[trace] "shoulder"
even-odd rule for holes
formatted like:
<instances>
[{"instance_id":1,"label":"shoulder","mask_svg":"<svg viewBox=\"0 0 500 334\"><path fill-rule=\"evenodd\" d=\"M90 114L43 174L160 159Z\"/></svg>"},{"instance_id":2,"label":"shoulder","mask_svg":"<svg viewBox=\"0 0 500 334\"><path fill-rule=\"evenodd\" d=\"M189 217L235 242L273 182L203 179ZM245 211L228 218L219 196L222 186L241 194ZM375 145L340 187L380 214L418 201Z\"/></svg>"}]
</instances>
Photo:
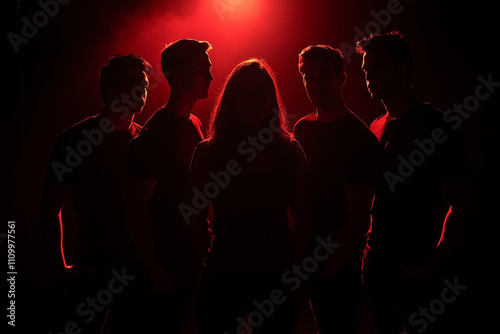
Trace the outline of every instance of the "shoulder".
<instances>
[{"instance_id":1,"label":"shoulder","mask_svg":"<svg viewBox=\"0 0 500 334\"><path fill-rule=\"evenodd\" d=\"M69 137L75 135L81 134L82 131L89 128L97 126L96 125L95 116L92 116L82 120L68 128L64 130L61 134Z\"/></svg>"},{"instance_id":2,"label":"shoulder","mask_svg":"<svg viewBox=\"0 0 500 334\"><path fill-rule=\"evenodd\" d=\"M378 146L378 141L376 136L375 135L365 123L365 122L358 117L358 116L353 113L350 117L350 121L352 132L353 135L358 138L364 141L377 143Z\"/></svg>"},{"instance_id":3,"label":"shoulder","mask_svg":"<svg viewBox=\"0 0 500 334\"><path fill-rule=\"evenodd\" d=\"M422 102L411 111L407 115L411 118L414 123L416 121L421 122L438 122L443 121L443 116L445 116L445 113L426 102Z\"/></svg>"},{"instance_id":4,"label":"shoulder","mask_svg":"<svg viewBox=\"0 0 500 334\"><path fill-rule=\"evenodd\" d=\"M164 133L168 132L164 125L165 123L164 118L165 116L161 107L146 121L146 123L142 126L134 122L134 126L136 130L134 137L130 142L129 146L141 145L139 143L149 143L145 145L153 144L157 142L156 137L160 136Z\"/></svg>"},{"instance_id":5,"label":"shoulder","mask_svg":"<svg viewBox=\"0 0 500 334\"><path fill-rule=\"evenodd\" d=\"M294 132L299 128L315 123L316 117L316 112L314 112L299 119L296 123L294 127Z\"/></svg>"},{"instance_id":6,"label":"shoulder","mask_svg":"<svg viewBox=\"0 0 500 334\"><path fill-rule=\"evenodd\" d=\"M300 163L301 161L305 161L305 154L299 142L295 139L288 140L284 139L283 138L282 146L283 144L283 149L282 151L287 159L290 159L294 161L298 161Z\"/></svg>"},{"instance_id":7,"label":"shoulder","mask_svg":"<svg viewBox=\"0 0 500 334\"><path fill-rule=\"evenodd\" d=\"M444 113L438 109L427 102L423 102L415 108L418 110L420 111L418 112L426 113L434 115L441 115Z\"/></svg>"},{"instance_id":8,"label":"shoulder","mask_svg":"<svg viewBox=\"0 0 500 334\"><path fill-rule=\"evenodd\" d=\"M143 126L135 122L133 122L132 125L132 133L131 133L133 137L135 137L139 135L142 130Z\"/></svg>"},{"instance_id":9,"label":"shoulder","mask_svg":"<svg viewBox=\"0 0 500 334\"><path fill-rule=\"evenodd\" d=\"M387 114L384 114L379 116L374 120L372 121L369 127L369 129L374 135L377 139L379 141L380 141L385 130L387 123Z\"/></svg>"},{"instance_id":10,"label":"shoulder","mask_svg":"<svg viewBox=\"0 0 500 334\"><path fill-rule=\"evenodd\" d=\"M450 132L452 128L448 121L447 122L446 114L440 110L427 103L421 103L414 111L414 119L411 121L416 124L422 132L427 133L435 131L436 129L440 129L446 132Z\"/></svg>"},{"instance_id":11,"label":"shoulder","mask_svg":"<svg viewBox=\"0 0 500 334\"><path fill-rule=\"evenodd\" d=\"M96 127L95 116L91 116L81 121L62 131L59 135L54 144L54 146L59 146L77 142L82 139L84 134L84 130L88 130L92 128Z\"/></svg>"},{"instance_id":12,"label":"shoulder","mask_svg":"<svg viewBox=\"0 0 500 334\"><path fill-rule=\"evenodd\" d=\"M204 139L206 140L201 141L196 147L193 153L192 160L192 164L198 165L203 164L205 164L206 160L209 155L209 152L211 147L210 145L211 143L209 139Z\"/></svg>"},{"instance_id":13,"label":"shoulder","mask_svg":"<svg viewBox=\"0 0 500 334\"><path fill-rule=\"evenodd\" d=\"M369 127L371 129L375 128L379 128L384 125L387 121L387 114L383 114L379 116L372 121Z\"/></svg>"},{"instance_id":14,"label":"shoulder","mask_svg":"<svg viewBox=\"0 0 500 334\"><path fill-rule=\"evenodd\" d=\"M418 117L428 119L432 119L438 121L438 120L442 120L444 115L445 115L442 111L436 108L428 103L421 103L420 105L415 108L415 115Z\"/></svg>"},{"instance_id":15,"label":"shoulder","mask_svg":"<svg viewBox=\"0 0 500 334\"><path fill-rule=\"evenodd\" d=\"M364 157L376 155L381 152L380 142L376 136L358 116L352 113L343 125L342 131L343 131L344 142L347 149L348 155L353 156L357 159L364 159Z\"/></svg>"},{"instance_id":16,"label":"shoulder","mask_svg":"<svg viewBox=\"0 0 500 334\"><path fill-rule=\"evenodd\" d=\"M196 149L195 147L196 152L207 152L209 149L211 143L210 139L206 139L197 144Z\"/></svg>"},{"instance_id":17,"label":"shoulder","mask_svg":"<svg viewBox=\"0 0 500 334\"><path fill-rule=\"evenodd\" d=\"M194 125L202 127L200 126L202 126L202 122L201 121L196 115L192 114L191 113L189 119Z\"/></svg>"}]
</instances>

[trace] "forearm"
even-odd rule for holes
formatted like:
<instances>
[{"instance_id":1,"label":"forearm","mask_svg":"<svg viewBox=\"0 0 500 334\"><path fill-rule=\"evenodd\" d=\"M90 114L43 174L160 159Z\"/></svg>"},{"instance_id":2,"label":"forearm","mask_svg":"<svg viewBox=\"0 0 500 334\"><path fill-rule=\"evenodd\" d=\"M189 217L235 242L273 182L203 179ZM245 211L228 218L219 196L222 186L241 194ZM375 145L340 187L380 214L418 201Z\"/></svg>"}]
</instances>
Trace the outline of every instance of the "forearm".
<instances>
[{"instance_id":1,"label":"forearm","mask_svg":"<svg viewBox=\"0 0 500 334\"><path fill-rule=\"evenodd\" d=\"M208 228L208 222L207 218L208 214L208 209L201 211L195 215L191 217L189 224L189 229L193 244L193 246L200 261L204 261L211 244L211 240Z\"/></svg>"},{"instance_id":2,"label":"forearm","mask_svg":"<svg viewBox=\"0 0 500 334\"><path fill-rule=\"evenodd\" d=\"M294 246L294 258L296 264L300 264L305 255L306 247L309 234L309 226L305 212L298 213L292 214L292 218L294 226L292 237L293 242Z\"/></svg>"},{"instance_id":3,"label":"forearm","mask_svg":"<svg viewBox=\"0 0 500 334\"><path fill-rule=\"evenodd\" d=\"M457 249L463 240L466 234L466 228L470 219L469 215L465 213L455 212L451 209L450 209L444 221L441 236L438 244L426 264L429 268L435 270L442 266L453 254Z\"/></svg>"},{"instance_id":4,"label":"forearm","mask_svg":"<svg viewBox=\"0 0 500 334\"><path fill-rule=\"evenodd\" d=\"M147 210L137 210L129 213L125 220L128 232L144 266L150 275L152 275L163 268L160 257L155 246L153 229L150 221L147 215Z\"/></svg>"},{"instance_id":5,"label":"forearm","mask_svg":"<svg viewBox=\"0 0 500 334\"><path fill-rule=\"evenodd\" d=\"M62 248L63 240L61 214L52 214L44 213L42 209L41 224L41 231L42 241L48 264L51 270L58 271L64 270L66 265L64 258L63 247Z\"/></svg>"},{"instance_id":6,"label":"forearm","mask_svg":"<svg viewBox=\"0 0 500 334\"><path fill-rule=\"evenodd\" d=\"M343 227L334 239L334 243L340 244L339 246L327 261L324 267L330 267L327 269L336 272L352 259L360 249L365 239L369 224L369 217L353 217L348 219Z\"/></svg>"},{"instance_id":7,"label":"forearm","mask_svg":"<svg viewBox=\"0 0 500 334\"><path fill-rule=\"evenodd\" d=\"M356 253L360 248L370 225L371 215L371 208L375 187L371 186L346 185L345 191L346 199L347 219L338 234L334 237L335 243L339 244L338 248L330 258L325 265L326 270L332 275L339 269L343 267Z\"/></svg>"},{"instance_id":8,"label":"forearm","mask_svg":"<svg viewBox=\"0 0 500 334\"><path fill-rule=\"evenodd\" d=\"M63 226L61 217L61 213L69 193L69 186L61 184L55 183L47 179L45 183L40 208L40 229L43 247L45 252L47 263L53 272L63 271L66 267L63 248Z\"/></svg>"}]
</instances>

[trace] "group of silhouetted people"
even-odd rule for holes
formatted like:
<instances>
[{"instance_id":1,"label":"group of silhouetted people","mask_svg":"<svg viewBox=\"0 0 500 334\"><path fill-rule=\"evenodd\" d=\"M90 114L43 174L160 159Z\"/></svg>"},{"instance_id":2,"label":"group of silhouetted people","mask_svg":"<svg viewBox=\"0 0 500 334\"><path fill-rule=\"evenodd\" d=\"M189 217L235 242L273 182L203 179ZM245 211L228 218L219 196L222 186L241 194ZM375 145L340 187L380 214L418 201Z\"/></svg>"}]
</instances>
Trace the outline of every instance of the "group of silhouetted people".
<instances>
[{"instance_id":1,"label":"group of silhouetted people","mask_svg":"<svg viewBox=\"0 0 500 334\"><path fill-rule=\"evenodd\" d=\"M199 333L295 333L300 303L299 285L304 285L319 333L357 333L361 287L366 287L377 333L411 333L444 329L450 324L436 319L422 323L413 314L435 297L429 284L463 242L471 216L469 176L464 147L458 131L452 130L441 112L416 98L411 86L411 46L399 32L375 35L357 43L368 90L374 100L381 100L387 112L367 127L344 103L342 91L346 81L345 60L340 50L326 45L308 46L299 53L298 68L314 112L302 118L290 130L274 73L264 60L252 58L237 64L226 79L215 104L205 138L200 120L190 112L198 99L207 99L211 80L210 43L186 38L167 45L161 53L161 67L171 90L169 101L142 126L134 122L134 116L142 111L147 97L150 63L135 54L110 57L99 78L105 110L62 132L53 147L41 208L41 227L50 271L62 286L52 330L59 331L72 322L84 333L182 333L185 314L194 309ZM66 267L62 250L62 209L69 197L74 208L78 227L74 264Z\"/></svg>"}]
</instances>

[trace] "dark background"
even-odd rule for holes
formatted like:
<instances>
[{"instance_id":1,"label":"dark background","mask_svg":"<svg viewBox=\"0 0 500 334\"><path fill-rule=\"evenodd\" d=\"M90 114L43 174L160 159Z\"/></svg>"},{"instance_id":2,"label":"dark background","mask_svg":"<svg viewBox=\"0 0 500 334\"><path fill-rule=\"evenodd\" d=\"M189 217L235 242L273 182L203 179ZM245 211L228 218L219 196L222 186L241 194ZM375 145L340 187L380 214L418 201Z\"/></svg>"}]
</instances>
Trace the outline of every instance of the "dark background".
<instances>
[{"instance_id":1,"label":"dark background","mask_svg":"<svg viewBox=\"0 0 500 334\"><path fill-rule=\"evenodd\" d=\"M99 74L108 57L121 53L135 53L146 58L159 75L159 55L165 44L181 38L192 38L209 41L213 46L211 53L214 80L207 99L197 103L193 111L206 127L211 109L225 77L237 63L250 57L265 58L277 74L278 82L292 125L302 116L314 111L306 96L297 67L297 54L307 45L323 43L336 47L349 45L353 47L358 29L368 34L377 26L382 33L397 29L405 34L414 47L413 87L418 97L445 111L474 93L480 75L500 82L498 59L498 12L496 2L400 0L401 12L380 25L371 13L387 9L388 0L365 1L299 0L206 0L137 1L127 0L74 0L58 5L58 12L37 28L38 32L16 54L6 35L11 31L22 36L23 16L33 23L33 15L42 10L37 1L8 1L3 2L3 82L1 129L1 233L5 233L8 220L16 220L16 243L19 298L27 296L31 302L18 303L18 321L28 321L27 314L31 311L44 308L43 299L35 298L45 291L44 259L39 230L39 205L51 147L60 132L86 117L99 113L103 109L99 89ZM496 144L499 94L495 92L459 127L464 137L473 176L478 222L473 229L483 231L484 243L496 244L498 219L495 215L498 179L498 152ZM367 92L360 67L361 57L355 53L348 55L347 78L344 95L347 106L368 124L383 111L380 104L371 100ZM169 89L166 81L153 78L149 82L159 84L149 92L147 104L136 120L142 125L168 99ZM71 211L67 210L68 234L64 243L72 244ZM216 5L229 6L222 16L217 12ZM7 251L2 246L2 257Z\"/></svg>"}]
</instances>

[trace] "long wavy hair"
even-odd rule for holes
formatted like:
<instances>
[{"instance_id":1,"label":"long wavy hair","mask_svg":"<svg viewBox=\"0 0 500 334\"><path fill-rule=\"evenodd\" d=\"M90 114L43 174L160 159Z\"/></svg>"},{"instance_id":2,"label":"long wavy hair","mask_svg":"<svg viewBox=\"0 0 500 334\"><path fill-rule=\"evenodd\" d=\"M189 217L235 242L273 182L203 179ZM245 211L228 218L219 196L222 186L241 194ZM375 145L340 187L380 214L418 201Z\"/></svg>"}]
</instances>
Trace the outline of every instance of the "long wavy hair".
<instances>
[{"instance_id":1,"label":"long wavy hair","mask_svg":"<svg viewBox=\"0 0 500 334\"><path fill-rule=\"evenodd\" d=\"M284 106L280 97L275 76L269 65L262 59L251 58L236 65L227 78L213 110L211 115L211 119L207 133L207 137L210 145L219 146L227 146L236 145L241 140L243 140L244 126L243 121L236 115L235 106L235 101L236 97L235 90L240 74L246 71L259 71L263 73L266 81L268 81L268 86L271 91L271 106L268 114L263 122L264 126L272 121L273 117L277 117L279 130L276 137L280 138L285 141L291 141L293 138L293 133L289 130Z\"/></svg>"}]
</instances>

